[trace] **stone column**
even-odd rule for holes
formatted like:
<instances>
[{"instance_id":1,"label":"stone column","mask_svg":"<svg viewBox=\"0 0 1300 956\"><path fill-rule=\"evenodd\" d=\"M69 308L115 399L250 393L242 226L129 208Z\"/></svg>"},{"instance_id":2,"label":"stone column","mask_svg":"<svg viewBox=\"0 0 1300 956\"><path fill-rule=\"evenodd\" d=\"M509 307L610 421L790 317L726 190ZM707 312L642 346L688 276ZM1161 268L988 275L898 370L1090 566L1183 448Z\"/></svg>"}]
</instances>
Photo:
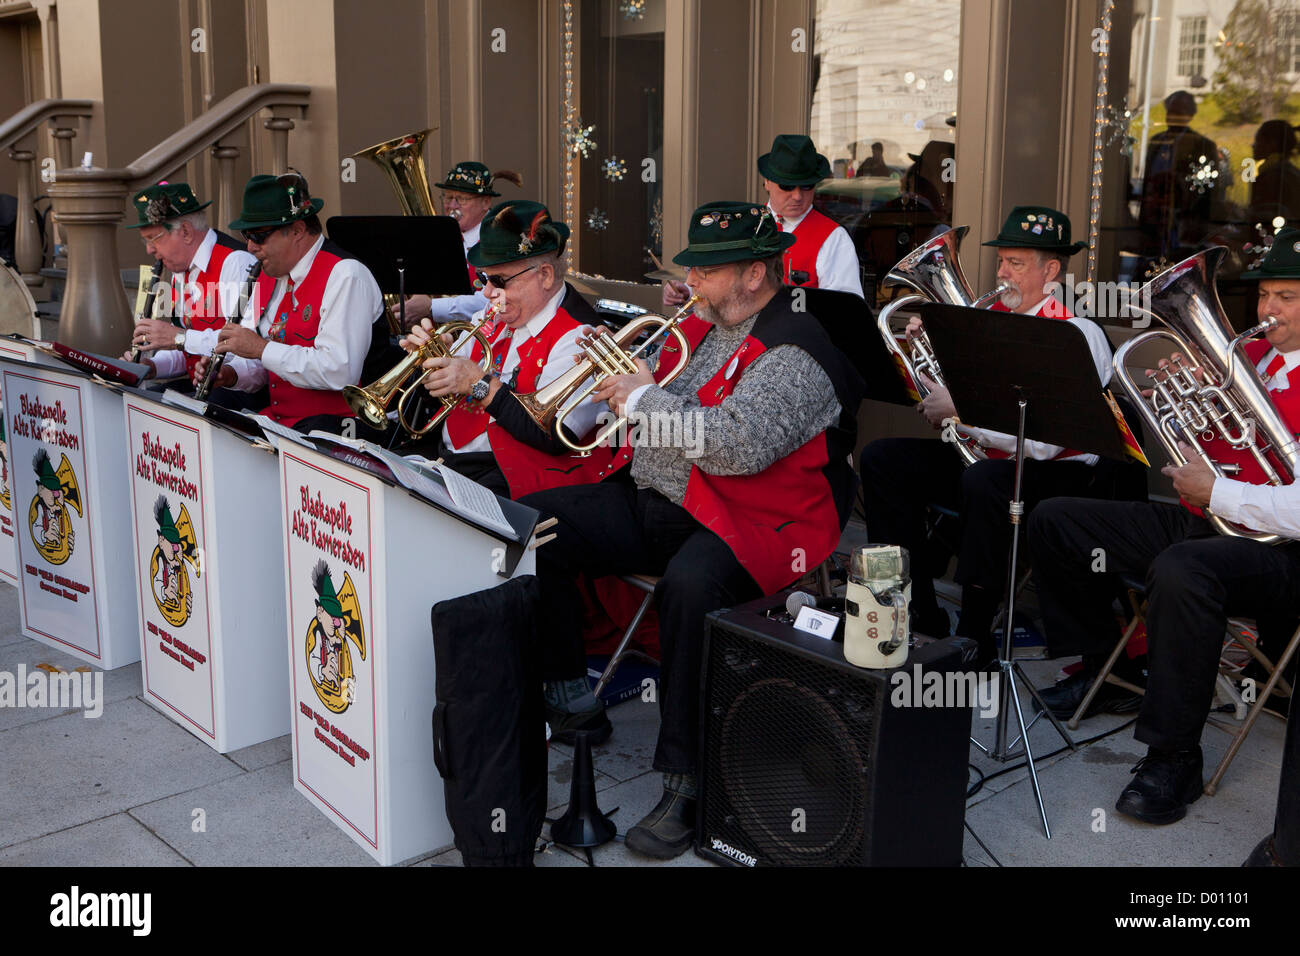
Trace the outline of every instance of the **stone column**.
<instances>
[{"instance_id":1,"label":"stone column","mask_svg":"<svg viewBox=\"0 0 1300 956\"><path fill-rule=\"evenodd\" d=\"M119 355L129 347L133 321L121 277L116 237L122 222L128 192L126 171L71 168L58 171L57 180L51 188L55 221L67 232L68 270L58 331L59 341L77 348L113 356Z\"/></svg>"},{"instance_id":2,"label":"stone column","mask_svg":"<svg viewBox=\"0 0 1300 956\"><path fill-rule=\"evenodd\" d=\"M17 164L17 217L15 237L15 259L18 270L29 287L39 285L43 280L39 273L43 263L43 251L33 203L32 182L35 154L31 149L16 146L8 151L8 157Z\"/></svg>"}]
</instances>

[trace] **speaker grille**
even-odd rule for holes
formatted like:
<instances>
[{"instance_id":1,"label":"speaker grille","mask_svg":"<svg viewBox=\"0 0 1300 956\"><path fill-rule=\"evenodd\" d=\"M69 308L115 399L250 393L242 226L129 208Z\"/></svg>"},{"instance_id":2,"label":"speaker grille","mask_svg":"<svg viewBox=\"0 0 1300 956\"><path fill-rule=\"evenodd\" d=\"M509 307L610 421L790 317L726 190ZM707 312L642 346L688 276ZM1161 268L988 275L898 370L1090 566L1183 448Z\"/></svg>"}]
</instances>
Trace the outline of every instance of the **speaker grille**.
<instances>
[{"instance_id":1,"label":"speaker grille","mask_svg":"<svg viewBox=\"0 0 1300 956\"><path fill-rule=\"evenodd\" d=\"M870 754L878 721L879 687L838 667L715 628L711 636L709 668L707 764L727 785L708 788L704 809L704 839L717 838L765 862L787 865L839 865L867 859L872 806Z\"/></svg>"}]
</instances>

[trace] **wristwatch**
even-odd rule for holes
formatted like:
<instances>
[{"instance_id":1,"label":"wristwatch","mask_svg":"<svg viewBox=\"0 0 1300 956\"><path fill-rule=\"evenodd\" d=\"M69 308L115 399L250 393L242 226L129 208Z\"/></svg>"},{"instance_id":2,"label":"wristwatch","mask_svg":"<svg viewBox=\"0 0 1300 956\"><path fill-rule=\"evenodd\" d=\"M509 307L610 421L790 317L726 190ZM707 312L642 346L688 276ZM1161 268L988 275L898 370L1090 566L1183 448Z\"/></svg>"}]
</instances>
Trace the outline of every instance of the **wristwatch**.
<instances>
[{"instance_id":1,"label":"wristwatch","mask_svg":"<svg viewBox=\"0 0 1300 956\"><path fill-rule=\"evenodd\" d=\"M184 346L186 339L186 335L184 331L177 333L175 340L175 344L178 346Z\"/></svg>"},{"instance_id":2,"label":"wristwatch","mask_svg":"<svg viewBox=\"0 0 1300 956\"><path fill-rule=\"evenodd\" d=\"M476 402L482 402L487 398L490 388L491 375L484 375L479 381L475 382L471 389L469 394L471 399Z\"/></svg>"}]
</instances>

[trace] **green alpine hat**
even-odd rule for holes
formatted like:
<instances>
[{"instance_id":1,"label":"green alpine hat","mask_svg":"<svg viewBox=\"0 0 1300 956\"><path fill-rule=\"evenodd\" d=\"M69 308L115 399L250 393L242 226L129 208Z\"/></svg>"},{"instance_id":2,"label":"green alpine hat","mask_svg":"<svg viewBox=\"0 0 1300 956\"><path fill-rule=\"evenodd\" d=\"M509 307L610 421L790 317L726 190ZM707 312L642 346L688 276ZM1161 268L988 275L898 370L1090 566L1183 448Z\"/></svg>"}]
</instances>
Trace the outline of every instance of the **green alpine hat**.
<instances>
[{"instance_id":1,"label":"green alpine hat","mask_svg":"<svg viewBox=\"0 0 1300 956\"><path fill-rule=\"evenodd\" d=\"M674 263L685 266L705 266L773 257L794 244L795 237L780 230L768 206L741 202L714 202L700 206L692 213L688 228L688 246L673 258Z\"/></svg>"},{"instance_id":2,"label":"green alpine hat","mask_svg":"<svg viewBox=\"0 0 1300 956\"><path fill-rule=\"evenodd\" d=\"M343 610L331 580L326 563L322 560L317 562L313 571L313 586L318 595L317 603L333 617L342 618Z\"/></svg>"},{"instance_id":3,"label":"green alpine hat","mask_svg":"<svg viewBox=\"0 0 1300 956\"><path fill-rule=\"evenodd\" d=\"M467 193L480 196L496 197L502 194L493 189L494 176L485 164L468 161L459 163L447 173L444 181L435 184L437 188Z\"/></svg>"},{"instance_id":4,"label":"green alpine hat","mask_svg":"<svg viewBox=\"0 0 1300 956\"><path fill-rule=\"evenodd\" d=\"M148 187L135 194L132 198L132 203L136 210L139 218L138 222L127 226L130 230L152 225L161 225L169 221L205 208L212 202L199 204L188 183L162 183Z\"/></svg>"},{"instance_id":5,"label":"green alpine hat","mask_svg":"<svg viewBox=\"0 0 1300 956\"><path fill-rule=\"evenodd\" d=\"M169 504L165 496L159 496L155 503L154 510L155 520L159 527L159 533L164 539L173 544L179 544L181 539L170 513Z\"/></svg>"},{"instance_id":6,"label":"green alpine hat","mask_svg":"<svg viewBox=\"0 0 1300 956\"><path fill-rule=\"evenodd\" d=\"M553 221L547 208L539 202L513 199L493 206L482 221L479 243L470 249L467 257L470 264L479 268L495 266L548 253L562 253L571 232L565 223Z\"/></svg>"},{"instance_id":7,"label":"green alpine hat","mask_svg":"<svg viewBox=\"0 0 1300 956\"><path fill-rule=\"evenodd\" d=\"M240 217L230 223L230 229L237 231L248 230L271 226L283 226L318 213L323 206L323 200L310 197L305 179L297 173L289 173L280 176L260 175L252 177L245 186Z\"/></svg>"},{"instance_id":8,"label":"green alpine hat","mask_svg":"<svg viewBox=\"0 0 1300 956\"><path fill-rule=\"evenodd\" d=\"M1085 242L1071 242L1071 226L1068 216L1050 207L1032 206L1016 206L1010 213L997 237L993 240L982 243L982 246L1026 248L1070 256L1086 246Z\"/></svg>"},{"instance_id":9,"label":"green alpine hat","mask_svg":"<svg viewBox=\"0 0 1300 956\"><path fill-rule=\"evenodd\" d=\"M51 466L48 452L43 448L39 448L33 459L33 466L38 478L38 484L48 489L57 491L61 489L61 483Z\"/></svg>"},{"instance_id":10,"label":"green alpine hat","mask_svg":"<svg viewBox=\"0 0 1300 956\"><path fill-rule=\"evenodd\" d=\"M825 156L817 152L811 139L804 135L782 134L774 139L771 150L757 159L758 170L763 177L781 186L813 186L832 175L830 165Z\"/></svg>"},{"instance_id":11,"label":"green alpine hat","mask_svg":"<svg viewBox=\"0 0 1300 956\"><path fill-rule=\"evenodd\" d=\"M1244 280L1279 279L1287 279L1300 280L1300 229L1285 226L1275 237L1269 251L1258 265L1241 273L1240 278Z\"/></svg>"}]
</instances>

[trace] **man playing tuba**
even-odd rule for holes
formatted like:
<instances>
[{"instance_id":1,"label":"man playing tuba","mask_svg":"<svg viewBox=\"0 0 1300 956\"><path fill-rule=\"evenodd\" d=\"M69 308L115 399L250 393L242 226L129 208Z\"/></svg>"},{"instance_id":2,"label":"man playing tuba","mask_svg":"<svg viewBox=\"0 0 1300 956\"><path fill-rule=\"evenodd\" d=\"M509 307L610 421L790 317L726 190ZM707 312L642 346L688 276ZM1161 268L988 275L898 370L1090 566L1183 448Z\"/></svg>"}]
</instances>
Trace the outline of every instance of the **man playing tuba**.
<instances>
[{"instance_id":1,"label":"man playing tuba","mask_svg":"<svg viewBox=\"0 0 1300 956\"><path fill-rule=\"evenodd\" d=\"M1150 672L1134 736L1150 748L1116 803L1116 810L1151 824L1168 824L1181 819L1202 790L1201 729L1209 712L1228 615L1253 616L1259 625L1261 644L1284 642L1293 629L1300 602L1300 542L1270 546L1247 538L1217 534L1200 510L1209 507L1219 518L1300 540L1300 484L1272 486L1216 476L1190 447L1182 446L1188 465L1164 467L1183 504L1104 502L1061 497L1042 504L1029 519L1027 541L1049 644L1082 648L1085 667L1041 695L1058 716L1069 716L1082 700L1119 634L1111 607L1117 573L1146 579L1149 606L1146 618ZM1293 433L1300 427L1300 229L1282 229L1261 265L1241 278L1259 281L1257 315L1275 317L1277 326L1243 349L1259 373L1276 408ZM1233 456L1218 438L1206 448L1217 463ZM1243 464L1243 473L1258 482L1263 476Z\"/></svg>"}]
</instances>

